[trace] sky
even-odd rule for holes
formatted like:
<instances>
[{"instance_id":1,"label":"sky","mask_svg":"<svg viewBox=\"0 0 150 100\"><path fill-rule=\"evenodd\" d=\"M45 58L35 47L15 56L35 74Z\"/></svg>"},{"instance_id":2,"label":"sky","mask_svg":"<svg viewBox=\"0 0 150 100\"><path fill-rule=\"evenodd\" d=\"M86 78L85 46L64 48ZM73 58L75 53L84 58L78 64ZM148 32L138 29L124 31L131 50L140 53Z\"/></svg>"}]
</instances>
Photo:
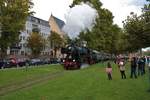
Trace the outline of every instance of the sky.
<instances>
[{"instance_id":1,"label":"sky","mask_svg":"<svg viewBox=\"0 0 150 100\"><path fill-rule=\"evenodd\" d=\"M32 10L37 13L35 13L35 16L41 18L45 20L48 20L51 14L51 13L55 16L63 20L65 20L65 18L64 18L66 13L67 13L69 9L69 5L71 4L73 0L32 0L34 4L34 6Z\"/></svg>"},{"instance_id":2,"label":"sky","mask_svg":"<svg viewBox=\"0 0 150 100\"><path fill-rule=\"evenodd\" d=\"M85 31L85 29L92 29L93 25L94 25L96 16L98 15L96 10L90 7L89 5L85 4L79 4L81 5L76 5L72 8L71 8L67 14L65 14L65 18L66 22L64 28L63 26L63 30L65 33L69 33L67 34L72 38L77 36L81 31Z\"/></svg>"},{"instance_id":3,"label":"sky","mask_svg":"<svg viewBox=\"0 0 150 100\"><path fill-rule=\"evenodd\" d=\"M78 5L71 9L69 7L71 4L73 0L32 0L34 4L34 6L32 10L36 12L35 15L37 17L48 21L49 18L51 14L52 14L58 18L66 22L66 26L65 26L64 30L70 34L70 36L75 36L81 31L85 29L90 27L93 23L93 20L96 16L96 12L92 8L87 5L84 4ZM131 13L129 12L134 12L138 14L138 15L141 14L141 9L145 3L145 0L100 0L103 4L103 8L107 8L108 9L113 13L114 19L114 23L120 25L118 26L122 27L122 21L126 19L126 17ZM82 17L85 16L87 17Z\"/></svg>"}]
</instances>

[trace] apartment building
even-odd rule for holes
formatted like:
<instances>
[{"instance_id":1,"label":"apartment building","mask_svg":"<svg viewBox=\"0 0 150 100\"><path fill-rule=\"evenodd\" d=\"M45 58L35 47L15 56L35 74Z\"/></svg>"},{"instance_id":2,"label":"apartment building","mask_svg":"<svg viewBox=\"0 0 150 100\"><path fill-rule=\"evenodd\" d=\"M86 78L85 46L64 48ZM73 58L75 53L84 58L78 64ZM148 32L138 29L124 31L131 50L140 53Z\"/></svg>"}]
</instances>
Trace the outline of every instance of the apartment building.
<instances>
[{"instance_id":1,"label":"apartment building","mask_svg":"<svg viewBox=\"0 0 150 100\"><path fill-rule=\"evenodd\" d=\"M27 47L27 40L30 35L31 34L33 29L38 29L40 33L45 39L50 35L50 31L51 31L50 29L49 22L33 16L29 16L27 19L24 30L22 31L20 31L19 40L20 38L20 40L19 44L17 44L9 49L8 51L10 54L17 55L29 55L31 54L31 50ZM49 44L46 44L46 45L43 49L42 53L40 54L45 55L49 55L50 53L50 51L51 49Z\"/></svg>"}]
</instances>

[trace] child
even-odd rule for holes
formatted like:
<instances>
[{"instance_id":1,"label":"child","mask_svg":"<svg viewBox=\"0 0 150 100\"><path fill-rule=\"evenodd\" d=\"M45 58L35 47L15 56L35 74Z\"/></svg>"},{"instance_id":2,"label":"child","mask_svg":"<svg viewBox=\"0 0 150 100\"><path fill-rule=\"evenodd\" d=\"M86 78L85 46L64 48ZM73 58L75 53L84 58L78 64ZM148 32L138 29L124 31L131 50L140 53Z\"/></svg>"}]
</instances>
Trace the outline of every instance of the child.
<instances>
[{"instance_id":1,"label":"child","mask_svg":"<svg viewBox=\"0 0 150 100\"><path fill-rule=\"evenodd\" d=\"M122 79L126 79L125 71L125 67L124 62L123 60L119 62L119 66Z\"/></svg>"},{"instance_id":2,"label":"child","mask_svg":"<svg viewBox=\"0 0 150 100\"><path fill-rule=\"evenodd\" d=\"M108 76L108 79L111 80L112 80L112 68L110 63L108 61L107 65L106 72Z\"/></svg>"}]
</instances>

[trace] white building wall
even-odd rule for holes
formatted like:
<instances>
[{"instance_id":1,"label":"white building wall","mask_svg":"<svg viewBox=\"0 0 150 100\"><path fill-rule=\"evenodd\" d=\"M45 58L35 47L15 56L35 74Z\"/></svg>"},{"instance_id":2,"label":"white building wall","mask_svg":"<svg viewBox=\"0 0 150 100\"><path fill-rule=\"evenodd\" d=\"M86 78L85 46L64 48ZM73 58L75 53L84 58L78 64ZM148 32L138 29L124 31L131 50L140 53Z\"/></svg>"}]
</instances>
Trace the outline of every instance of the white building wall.
<instances>
[{"instance_id":1,"label":"white building wall","mask_svg":"<svg viewBox=\"0 0 150 100\"><path fill-rule=\"evenodd\" d=\"M50 34L50 27L48 23L47 21L42 20L38 18L32 17L32 18L36 19L34 23L31 19L31 17L29 17L29 18L26 22L25 28L23 32L22 30L21 33L19 37L21 41L20 40L19 46L21 46L21 48L18 53L24 55L26 54L29 55L31 54L31 50L28 48L27 47L27 40L31 33L32 33L32 30L34 27L35 24L40 30L41 35L46 39L47 39L47 38ZM47 43L45 49L45 50L42 51L42 54L45 54L50 53L50 47ZM46 25L43 25L43 23L47 23ZM40 20L40 24L39 22Z\"/></svg>"}]
</instances>

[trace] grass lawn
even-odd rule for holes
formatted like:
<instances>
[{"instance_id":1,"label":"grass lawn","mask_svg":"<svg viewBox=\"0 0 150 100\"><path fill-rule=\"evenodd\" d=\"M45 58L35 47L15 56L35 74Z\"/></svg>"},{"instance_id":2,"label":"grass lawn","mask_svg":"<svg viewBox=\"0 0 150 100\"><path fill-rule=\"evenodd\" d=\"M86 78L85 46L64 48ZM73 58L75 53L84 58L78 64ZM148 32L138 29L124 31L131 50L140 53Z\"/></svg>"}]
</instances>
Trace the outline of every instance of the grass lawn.
<instances>
[{"instance_id":1,"label":"grass lawn","mask_svg":"<svg viewBox=\"0 0 150 100\"><path fill-rule=\"evenodd\" d=\"M22 69L10 69L2 71L0 71L0 81L1 79L0 85L2 86L7 83L12 81L12 79L18 80L18 81L26 79L26 74L23 73L28 73L30 77L31 76L37 76L42 75L46 73L51 73L59 71L63 71L63 74L52 79L47 80L47 81L40 84L37 84L39 83L33 85L29 88L25 88L12 92L10 92L2 96L0 96L0 100L148 100L150 99L150 95L147 91L150 85L148 78L148 71L147 74L141 77L141 76L136 79L129 79L130 73L129 65L125 66L127 67L126 71L127 79L123 80L121 78L120 73L116 65L113 64L113 80L109 81L105 72L105 63L101 64L97 64L81 70L65 71L63 70L62 66L50 67L44 67L32 68L26 72Z\"/></svg>"},{"instance_id":2,"label":"grass lawn","mask_svg":"<svg viewBox=\"0 0 150 100\"><path fill-rule=\"evenodd\" d=\"M27 71L26 68L21 68L15 69L17 68L12 69L8 69L0 70L0 87L1 87L11 84L19 82L22 82L30 79L37 78L43 75L45 75L49 73L55 73L55 72L63 70L62 66L61 68L60 65L44 65L42 66L31 66L27 68Z\"/></svg>"}]
</instances>

